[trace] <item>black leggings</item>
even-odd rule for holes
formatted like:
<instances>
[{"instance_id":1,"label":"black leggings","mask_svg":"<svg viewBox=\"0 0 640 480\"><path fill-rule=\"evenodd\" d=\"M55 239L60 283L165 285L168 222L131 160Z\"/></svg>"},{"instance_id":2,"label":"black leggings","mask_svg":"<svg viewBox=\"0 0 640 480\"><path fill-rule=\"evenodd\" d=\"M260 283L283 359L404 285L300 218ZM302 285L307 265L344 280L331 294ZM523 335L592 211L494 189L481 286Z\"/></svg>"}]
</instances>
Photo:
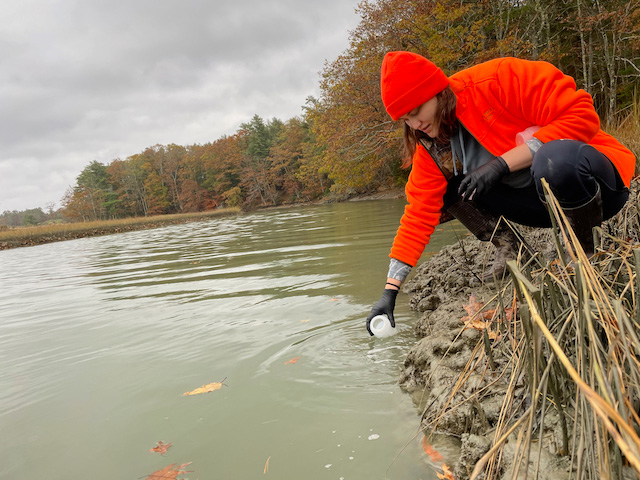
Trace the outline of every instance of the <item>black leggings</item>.
<instances>
[{"instance_id":1,"label":"black leggings","mask_svg":"<svg viewBox=\"0 0 640 480\"><path fill-rule=\"evenodd\" d=\"M500 183L475 201L481 207L496 215L502 215L506 218L520 224L536 227L550 227L551 223L547 208L543 202L545 196L540 179L545 178L554 194L563 208L573 208L585 204L595 196L599 184L603 203L603 218L607 219L615 215L624 205L628 197L629 193L615 167L607 157L590 145L574 140L555 140L542 145L534 156L530 170L533 181L528 187L516 188ZM456 177L449 182L449 187L445 196L445 208L457 200L457 188L462 177Z\"/></svg>"}]
</instances>

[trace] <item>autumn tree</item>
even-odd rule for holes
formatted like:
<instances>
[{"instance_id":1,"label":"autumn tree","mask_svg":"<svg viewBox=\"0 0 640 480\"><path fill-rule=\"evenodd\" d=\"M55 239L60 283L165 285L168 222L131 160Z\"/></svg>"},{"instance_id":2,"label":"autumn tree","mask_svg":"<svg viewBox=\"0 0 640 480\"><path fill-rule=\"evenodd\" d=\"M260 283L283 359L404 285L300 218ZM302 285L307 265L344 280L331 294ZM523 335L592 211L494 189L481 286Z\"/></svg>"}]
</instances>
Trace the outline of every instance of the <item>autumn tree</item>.
<instances>
[{"instance_id":1,"label":"autumn tree","mask_svg":"<svg viewBox=\"0 0 640 480\"><path fill-rule=\"evenodd\" d=\"M198 147L198 156L202 162L204 173L203 187L211 193L213 201L218 205L227 202L230 190L234 190L233 201L237 203L232 206L239 206L242 202L242 194L239 186L242 177L241 170L246 148L246 135L240 132L232 136L225 136L215 142Z\"/></svg>"},{"instance_id":2,"label":"autumn tree","mask_svg":"<svg viewBox=\"0 0 640 480\"><path fill-rule=\"evenodd\" d=\"M147 198L147 215L153 215L164 214L168 213L171 205L168 194L168 188L162 181L161 177L155 170L151 170L146 177L144 184L144 188Z\"/></svg>"},{"instance_id":3,"label":"autumn tree","mask_svg":"<svg viewBox=\"0 0 640 480\"><path fill-rule=\"evenodd\" d=\"M207 210L215 207L215 203L211 199L211 195L204 186L206 176L204 167L199 148L195 147L187 150L187 154L183 159L180 171L180 175L182 179L180 190L180 201L183 207L183 212L193 212Z\"/></svg>"},{"instance_id":4,"label":"autumn tree","mask_svg":"<svg viewBox=\"0 0 640 480\"><path fill-rule=\"evenodd\" d=\"M310 140L308 123L299 118L292 118L282 126L270 150L268 158L272 175L275 179L275 187L279 195L278 200L285 199L292 202L308 199L303 192L303 186L296 174L300 168L302 158Z\"/></svg>"},{"instance_id":5,"label":"autumn tree","mask_svg":"<svg viewBox=\"0 0 640 480\"><path fill-rule=\"evenodd\" d=\"M136 201L133 192L128 191L127 168L127 160L115 159L107 167L107 172L109 176L109 180L117 197L117 217L128 217L136 215Z\"/></svg>"},{"instance_id":6,"label":"autumn tree","mask_svg":"<svg viewBox=\"0 0 640 480\"><path fill-rule=\"evenodd\" d=\"M150 169L148 165L148 160L143 152L127 158L124 170L123 186L129 200L135 211L135 215L140 216L147 216L149 209L148 196L148 192L145 187L145 183Z\"/></svg>"},{"instance_id":7,"label":"autumn tree","mask_svg":"<svg viewBox=\"0 0 640 480\"><path fill-rule=\"evenodd\" d=\"M172 210L176 212L183 212L183 206L180 197L180 183L181 185L180 168L183 160L186 155L186 148L175 144L170 144L163 151L165 157L164 168L162 174L164 183L167 187L168 200L172 206Z\"/></svg>"}]
</instances>

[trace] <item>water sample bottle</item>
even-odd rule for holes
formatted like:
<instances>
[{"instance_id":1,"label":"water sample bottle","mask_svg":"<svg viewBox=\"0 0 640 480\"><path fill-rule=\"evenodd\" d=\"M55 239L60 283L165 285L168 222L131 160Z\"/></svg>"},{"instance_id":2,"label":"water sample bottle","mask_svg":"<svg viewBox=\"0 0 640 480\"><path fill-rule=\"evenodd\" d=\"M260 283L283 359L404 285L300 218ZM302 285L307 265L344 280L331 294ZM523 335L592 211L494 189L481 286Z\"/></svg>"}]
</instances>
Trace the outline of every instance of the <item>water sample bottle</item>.
<instances>
[{"instance_id":1,"label":"water sample bottle","mask_svg":"<svg viewBox=\"0 0 640 480\"><path fill-rule=\"evenodd\" d=\"M382 314L376 316L371 320L370 325L370 329L373 334L377 337L381 338L390 336L396 334L396 329L390 325L391 323L387 315Z\"/></svg>"}]
</instances>

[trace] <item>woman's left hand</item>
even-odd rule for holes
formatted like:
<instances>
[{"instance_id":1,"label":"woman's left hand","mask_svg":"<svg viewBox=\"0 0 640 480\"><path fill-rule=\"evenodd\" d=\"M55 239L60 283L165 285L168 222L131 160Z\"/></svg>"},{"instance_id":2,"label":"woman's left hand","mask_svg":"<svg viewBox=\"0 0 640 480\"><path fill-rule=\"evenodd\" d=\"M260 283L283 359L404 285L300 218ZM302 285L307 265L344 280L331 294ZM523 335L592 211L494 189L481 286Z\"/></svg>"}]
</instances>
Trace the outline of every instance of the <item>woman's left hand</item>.
<instances>
[{"instance_id":1,"label":"woman's left hand","mask_svg":"<svg viewBox=\"0 0 640 480\"><path fill-rule=\"evenodd\" d=\"M506 161L501 157L496 157L485 164L472 171L468 175L463 178L457 191L461 195L463 200L470 200L476 195L481 195L485 193L500 181L500 179L510 171Z\"/></svg>"}]
</instances>

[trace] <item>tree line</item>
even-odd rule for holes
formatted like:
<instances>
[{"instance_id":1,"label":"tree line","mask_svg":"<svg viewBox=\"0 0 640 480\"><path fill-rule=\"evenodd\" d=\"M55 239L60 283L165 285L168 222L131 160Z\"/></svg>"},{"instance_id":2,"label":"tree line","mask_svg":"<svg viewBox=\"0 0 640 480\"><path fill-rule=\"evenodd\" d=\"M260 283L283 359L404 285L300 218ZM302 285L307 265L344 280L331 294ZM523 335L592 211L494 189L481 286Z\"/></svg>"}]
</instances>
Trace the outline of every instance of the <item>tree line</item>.
<instances>
[{"instance_id":1,"label":"tree line","mask_svg":"<svg viewBox=\"0 0 640 480\"><path fill-rule=\"evenodd\" d=\"M320 98L307 98L303 115L285 121L255 116L234 134L203 145L155 145L125 159L116 159L106 165L94 160L86 166L62 199L64 217L71 220L89 220L208 210L221 206L242 206L246 208L308 201L329 195L341 197L403 184L408 173L401 168L401 125L390 121L379 96L379 72L384 53L393 50L411 50L430 58L449 75L461 69L495 57L508 56L549 61L574 78L592 96L605 128L634 113L638 121L638 89L640 82L640 0L438 0L364 0L359 6L360 23L351 33L349 46L338 58L326 64L320 79Z\"/></svg>"},{"instance_id":2,"label":"tree line","mask_svg":"<svg viewBox=\"0 0 640 480\"><path fill-rule=\"evenodd\" d=\"M116 159L107 165L94 161L85 167L77 178L76 185L68 189L62 201L66 218L74 220L89 220L202 211L224 206L238 206L251 207L273 205L311 200L325 194L328 175L309 168L307 160L314 145L309 124L301 118L293 118L285 123L277 119L266 121L256 114L250 122L244 123L235 135L225 137L204 145L179 146L174 144L153 146L124 160Z\"/></svg>"}]
</instances>

